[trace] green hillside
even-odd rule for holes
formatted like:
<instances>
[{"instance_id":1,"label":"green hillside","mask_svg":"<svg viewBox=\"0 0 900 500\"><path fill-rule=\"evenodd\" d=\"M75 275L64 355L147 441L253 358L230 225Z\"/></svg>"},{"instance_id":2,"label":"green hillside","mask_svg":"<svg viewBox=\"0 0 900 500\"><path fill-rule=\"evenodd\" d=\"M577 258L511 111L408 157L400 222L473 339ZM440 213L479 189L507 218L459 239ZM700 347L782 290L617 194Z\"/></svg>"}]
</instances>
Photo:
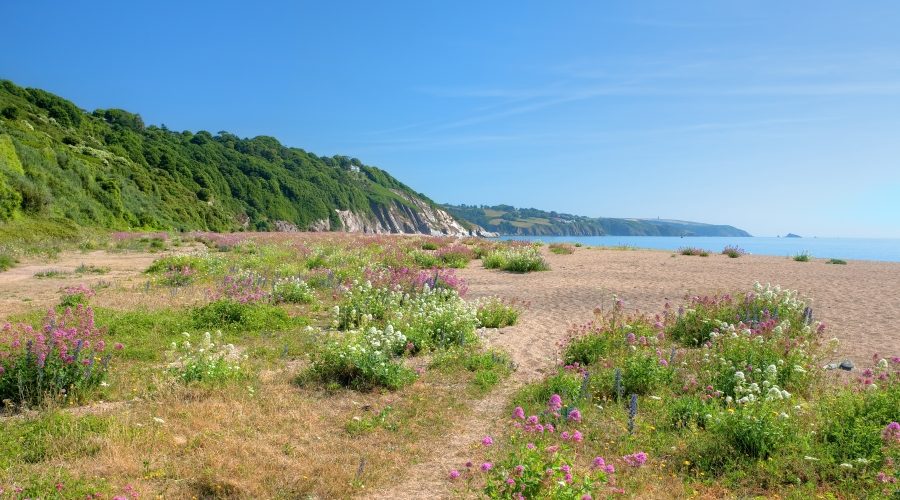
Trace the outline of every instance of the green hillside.
<instances>
[{"instance_id":1,"label":"green hillside","mask_svg":"<svg viewBox=\"0 0 900 500\"><path fill-rule=\"evenodd\" d=\"M387 213L387 207L415 208L412 199L430 207L435 205L380 169L362 164L358 159L340 156L320 157L301 149L285 147L272 137L241 138L226 132L178 132L155 126L145 126L140 116L120 109L80 110L75 104L43 90L21 87L0 79L0 222L27 219L65 219L79 225L120 229L192 229L226 231L242 229L271 230L279 220L305 230L314 224L340 230L342 222L334 210L347 210L364 217Z\"/></svg>"},{"instance_id":2,"label":"green hillside","mask_svg":"<svg viewBox=\"0 0 900 500\"><path fill-rule=\"evenodd\" d=\"M738 237L751 236L747 232L729 225L716 225L674 220L606 218L596 218L546 211L530 208L517 208L506 205L488 206L442 205L446 210L458 218L480 226L486 230L506 235L541 236L599 236L604 235L627 236L734 236Z\"/></svg>"}]
</instances>

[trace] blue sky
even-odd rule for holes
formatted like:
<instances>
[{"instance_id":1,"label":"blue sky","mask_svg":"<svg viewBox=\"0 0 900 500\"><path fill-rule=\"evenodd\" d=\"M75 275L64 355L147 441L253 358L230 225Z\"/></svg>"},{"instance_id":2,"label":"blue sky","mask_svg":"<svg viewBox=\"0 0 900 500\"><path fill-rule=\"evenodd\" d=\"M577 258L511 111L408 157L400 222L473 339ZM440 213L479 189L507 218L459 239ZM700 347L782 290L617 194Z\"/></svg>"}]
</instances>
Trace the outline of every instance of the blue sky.
<instances>
[{"instance_id":1,"label":"blue sky","mask_svg":"<svg viewBox=\"0 0 900 500\"><path fill-rule=\"evenodd\" d=\"M761 1L621 2L267 2L264 8L245 2L50 2L32 0L4 5L4 48L0 53L0 77L59 93L86 109L118 107L141 113L147 123L164 123L171 129L227 131L243 136L274 135L284 143L325 155L346 154L382 168L439 202L528 206L593 216L660 217L733 224L759 236L795 232L806 235L900 237L900 2Z\"/></svg>"}]
</instances>

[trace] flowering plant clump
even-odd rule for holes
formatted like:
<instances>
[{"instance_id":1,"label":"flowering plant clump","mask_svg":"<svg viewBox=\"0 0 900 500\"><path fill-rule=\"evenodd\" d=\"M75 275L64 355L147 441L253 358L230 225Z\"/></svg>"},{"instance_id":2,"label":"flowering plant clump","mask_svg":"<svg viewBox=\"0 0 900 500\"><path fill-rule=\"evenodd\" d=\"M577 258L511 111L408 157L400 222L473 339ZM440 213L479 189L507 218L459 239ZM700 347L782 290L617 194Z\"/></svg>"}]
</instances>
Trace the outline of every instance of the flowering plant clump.
<instances>
[{"instance_id":1,"label":"flowering plant clump","mask_svg":"<svg viewBox=\"0 0 900 500\"><path fill-rule=\"evenodd\" d=\"M367 331L356 330L332 340L320 351L315 353L309 375L323 382L335 384L357 390L366 391L381 387L392 390L400 388L414 381L416 377L414 372L397 361L395 357L406 346L406 337L399 331L388 325L383 331L371 326Z\"/></svg>"},{"instance_id":2,"label":"flowering plant clump","mask_svg":"<svg viewBox=\"0 0 900 500\"><path fill-rule=\"evenodd\" d=\"M435 252L435 256L441 264L447 267L454 268L465 268L471 260L475 259L475 253L467 246L460 244L453 244L440 248Z\"/></svg>"},{"instance_id":3,"label":"flowering plant clump","mask_svg":"<svg viewBox=\"0 0 900 500\"><path fill-rule=\"evenodd\" d=\"M460 346L477 341L475 331L478 325L477 310L475 306L464 301L455 290L439 288L433 289L426 285L422 292L409 298L405 308L398 313L397 320L403 325L409 340L417 351L429 348L443 348L453 346Z\"/></svg>"},{"instance_id":4,"label":"flowering plant clump","mask_svg":"<svg viewBox=\"0 0 900 500\"><path fill-rule=\"evenodd\" d=\"M747 252L742 248L738 246L734 245L725 246L721 253L731 258L738 258L747 254Z\"/></svg>"},{"instance_id":5,"label":"flowering plant clump","mask_svg":"<svg viewBox=\"0 0 900 500\"><path fill-rule=\"evenodd\" d=\"M478 320L480 325L487 328L500 328L515 325L521 312L520 305L512 301L502 299L498 297L489 297L478 300L476 303Z\"/></svg>"},{"instance_id":6,"label":"flowering plant clump","mask_svg":"<svg viewBox=\"0 0 900 500\"><path fill-rule=\"evenodd\" d=\"M242 377L243 375L240 363L247 355L241 356L234 345L222 343L222 332L216 332L215 338L207 331L196 344L192 343L190 334L185 332L181 335L185 338L180 342L172 342L167 356L170 360L169 370L185 383L198 382L221 382Z\"/></svg>"},{"instance_id":7,"label":"flowering plant clump","mask_svg":"<svg viewBox=\"0 0 900 500\"><path fill-rule=\"evenodd\" d=\"M314 293L308 283L298 277L279 278L274 282L272 290L272 297L275 302L284 303L302 303L307 304L312 303L315 299Z\"/></svg>"},{"instance_id":8,"label":"flowering plant clump","mask_svg":"<svg viewBox=\"0 0 900 500\"><path fill-rule=\"evenodd\" d=\"M540 254L540 250L531 244L526 246L512 246L496 249L485 255L482 259L484 267L488 269L500 269L512 272L522 273L549 270L549 265Z\"/></svg>"},{"instance_id":9,"label":"flowering plant clump","mask_svg":"<svg viewBox=\"0 0 900 500\"><path fill-rule=\"evenodd\" d=\"M270 295L264 288L267 279L254 272L243 272L238 274L225 276L215 289L211 290L210 295L210 301L229 300L244 304L263 302L269 299Z\"/></svg>"},{"instance_id":10,"label":"flowering plant clump","mask_svg":"<svg viewBox=\"0 0 900 500\"><path fill-rule=\"evenodd\" d=\"M564 498L583 499L608 489L616 467L600 455L586 463L580 458L584 453L584 436L578 428L582 423L581 413L572 407L565 411L562 398L555 393L548 401L546 410L539 415L526 416L525 410L518 406L514 411L511 423L512 431L507 443L501 443L494 459L489 457L477 468L469 461L461 473L457 468L449 472L450 480L467 479L467 486L480 488L488 498ZM488 436L481 441L485 450L492 450L497 447L495 438Z\"/></svg>"},{"instance_id":11,"label":"flowering plant clump","mask_svg":"<svg viewBox=\"0 0 900 500\"><path fill-rule=\"evenodd\" d=\"M371 321L388 320L392 313L398 310L408 295L403 293L398 287L393 289L374 286L371 281L354 281L350 286L345 288L340 304L334 307L332 311L334 327L342 330L346 330L367 326Z\"/></svg>"},{"instance_id":12,"label":"flowering plant clump","mask_svg":"<svg viewBox=\"0 0 900 500\"><path fill-rule=\"evenodd\" d=\"M22 324L14 325L7 323L0 330L0 399L28 405L39 404L47 398L73 396L98 386L105 380L110 359L105 338L105 330L95 325L93 310L89 307L80 306L67 309L60 315L51 310L44 319L42 327L38 329Z\"/></svg>"},{"instance_id":13,"label":"flowering plant clump","mask_svg":"<svg viewBox=\"0 0 900 500\"><path fill-rule=\"evenodd\" d=\"M88 300L95 295L95 291L91 288L83 284L65 287L61 289L62 295L63 293L60 303L60 307L74 307L87 304Z\"/></svg>"}]
</instances>

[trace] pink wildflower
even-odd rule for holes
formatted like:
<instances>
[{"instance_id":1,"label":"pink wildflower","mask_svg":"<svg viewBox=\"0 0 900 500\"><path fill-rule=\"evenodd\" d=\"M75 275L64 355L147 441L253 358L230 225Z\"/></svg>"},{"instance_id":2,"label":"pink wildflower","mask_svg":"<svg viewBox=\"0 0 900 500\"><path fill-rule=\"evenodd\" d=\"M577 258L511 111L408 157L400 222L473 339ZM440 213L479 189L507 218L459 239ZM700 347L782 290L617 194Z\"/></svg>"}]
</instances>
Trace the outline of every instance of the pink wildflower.
<instances>
[{"instance_id":1,"label":"pink wildflower","mask_svg":"<svg viewBox=\"0 0 900 500\"><path fill-rule=\"evenodd\" d=\"M580 411L576 408L572 410L571 410L568 415L568 420L571 421L576 422L580 422L582 418Z\"/></svg>"},{"instance_id":2,"label":"pink wildflower","mask_svg":"<svg viewBox=\"0 0 900 500\"><path fill-rule=\"evenodd\" d=\"M493 445L493 439L490 437L492 436L485 436L482 440L482 444L485 446L489 446Z\"/></svg>"},{"instance_id":3,"label":"pink wildflower","mask_svg":"<svg viewBox=\"0 0 900 500\"><path fill-rule=\"evenodd\" d=\"M488 471L492 469L493 468L493 464L490 462L483 462L480 467L482 471Z\"/></svg>"},{"instance_id":4,"label":"pink wildflower","mask_svg":"<svg viewBox=\"0 0 900 500\"><path fill-rule=\"evenodd\" d=\"M900 423L893 421L885 427L882 433L882 437L886 443L895 442L900 443Z\"/></svg>"},{"instance_id":5,"label":"pink wildflower","mask_svg":"<svg viewBox=\"0 0 900 500\"><path fill-rule=\"evenodd\" d=\"M449 476L451 480L457 479L460 475L460 473L459 471L454 469L449 472Z\"/></svg>"},{"instance_id":6,"label":"pink wildflower","mask_svg":"<svg viewBox=\"0 0 900 500\"><path fill-rule=\"evenodd\" d=\"M647 454L644 452L638 452L633 454L629 455L623 457L623 459L629 466L634 467L640 467L646 462L647 458Z\"/></svg>"},{"instance_id":7,"label":"pink wildflower","mask_svg":"<svg viewBox=\"0 0 900 500\"><path fill-rule=\"evenodd\" d=\"M513 414L513 418L516 419L525 419L525 413L523 408L517 406L514 410Z\"/></svg>"}]
</instances>

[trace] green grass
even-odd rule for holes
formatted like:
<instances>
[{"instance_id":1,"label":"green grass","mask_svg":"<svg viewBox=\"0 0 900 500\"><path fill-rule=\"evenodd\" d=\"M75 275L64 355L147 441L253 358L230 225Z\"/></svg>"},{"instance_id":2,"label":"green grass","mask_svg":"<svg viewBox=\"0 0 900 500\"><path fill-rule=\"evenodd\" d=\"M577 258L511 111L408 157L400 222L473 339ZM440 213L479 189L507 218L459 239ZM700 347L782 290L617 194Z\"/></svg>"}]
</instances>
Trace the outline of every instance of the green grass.
<instances>
[{"instance_id":1,"label":"green grass","mask_svg":"<svg viewBox=\"0 0 900 500\"><path fill-rule=\"evenodd\" d=\"M514 304L505 302L501 299L496 297L492 297L481 301L478 305L477 316L480 326L488 328L500 328L515 325L521 312L519 308Z\"/></svg>"},{"instance_id":2,"label":"green grass","mask_svg":"<svg viewBox=\"0 0 900 500\"><path fill-rule=\"evenodd\" d=\"M435 355L431 363L430 368L439 370L446 373L467 373L470 388L476 395L482 395L488 392L514 371L515 367L507 354L497 350L481 350L475 347L465 347L446 350Z\"/></svg>"},{"instance_id":3,"label":"green grass","mask_svg":"<svg viewBox=\"0 0 900 500\"><path fill-rule=\"evenodd\" d=\"M8 254L4 253L0 253L0 272L8 270L15 266L17 262L15 258Z\"/></svg>"},{"instance_id":4,"label":"green grass","mask_svg":"<svg viewBox=\"0 0 900 500\"><path fill-rule=\"evenodd\" d=\"M511 272L518 273L524 273L549 270L549 264L545 261L536 247L530 246L502 248L494 250L485 255L482 259L484 267L488 269L500 269Z\"/></svg>"},{"instance_id":5,"label":"green grass","mask_svg":"<svg viewBox=\"0 0 900 500\"><path fill-rule=\"evenodd\" d=\"M826 264L842 265L846 265L848 261L841 259L831 258L826 261Z\"/></svg>"},{"instance_id":6,"label":"green grass","mask_svg":"<svg viewBox=\"0 0 900 500\"><path fill-rule=\"evenodd\" d=\"M797 262L808 262L810 261L812 257L810 253L808 252L801 252L792 256L792 259Z\"/></svg>"}]
</instances>

